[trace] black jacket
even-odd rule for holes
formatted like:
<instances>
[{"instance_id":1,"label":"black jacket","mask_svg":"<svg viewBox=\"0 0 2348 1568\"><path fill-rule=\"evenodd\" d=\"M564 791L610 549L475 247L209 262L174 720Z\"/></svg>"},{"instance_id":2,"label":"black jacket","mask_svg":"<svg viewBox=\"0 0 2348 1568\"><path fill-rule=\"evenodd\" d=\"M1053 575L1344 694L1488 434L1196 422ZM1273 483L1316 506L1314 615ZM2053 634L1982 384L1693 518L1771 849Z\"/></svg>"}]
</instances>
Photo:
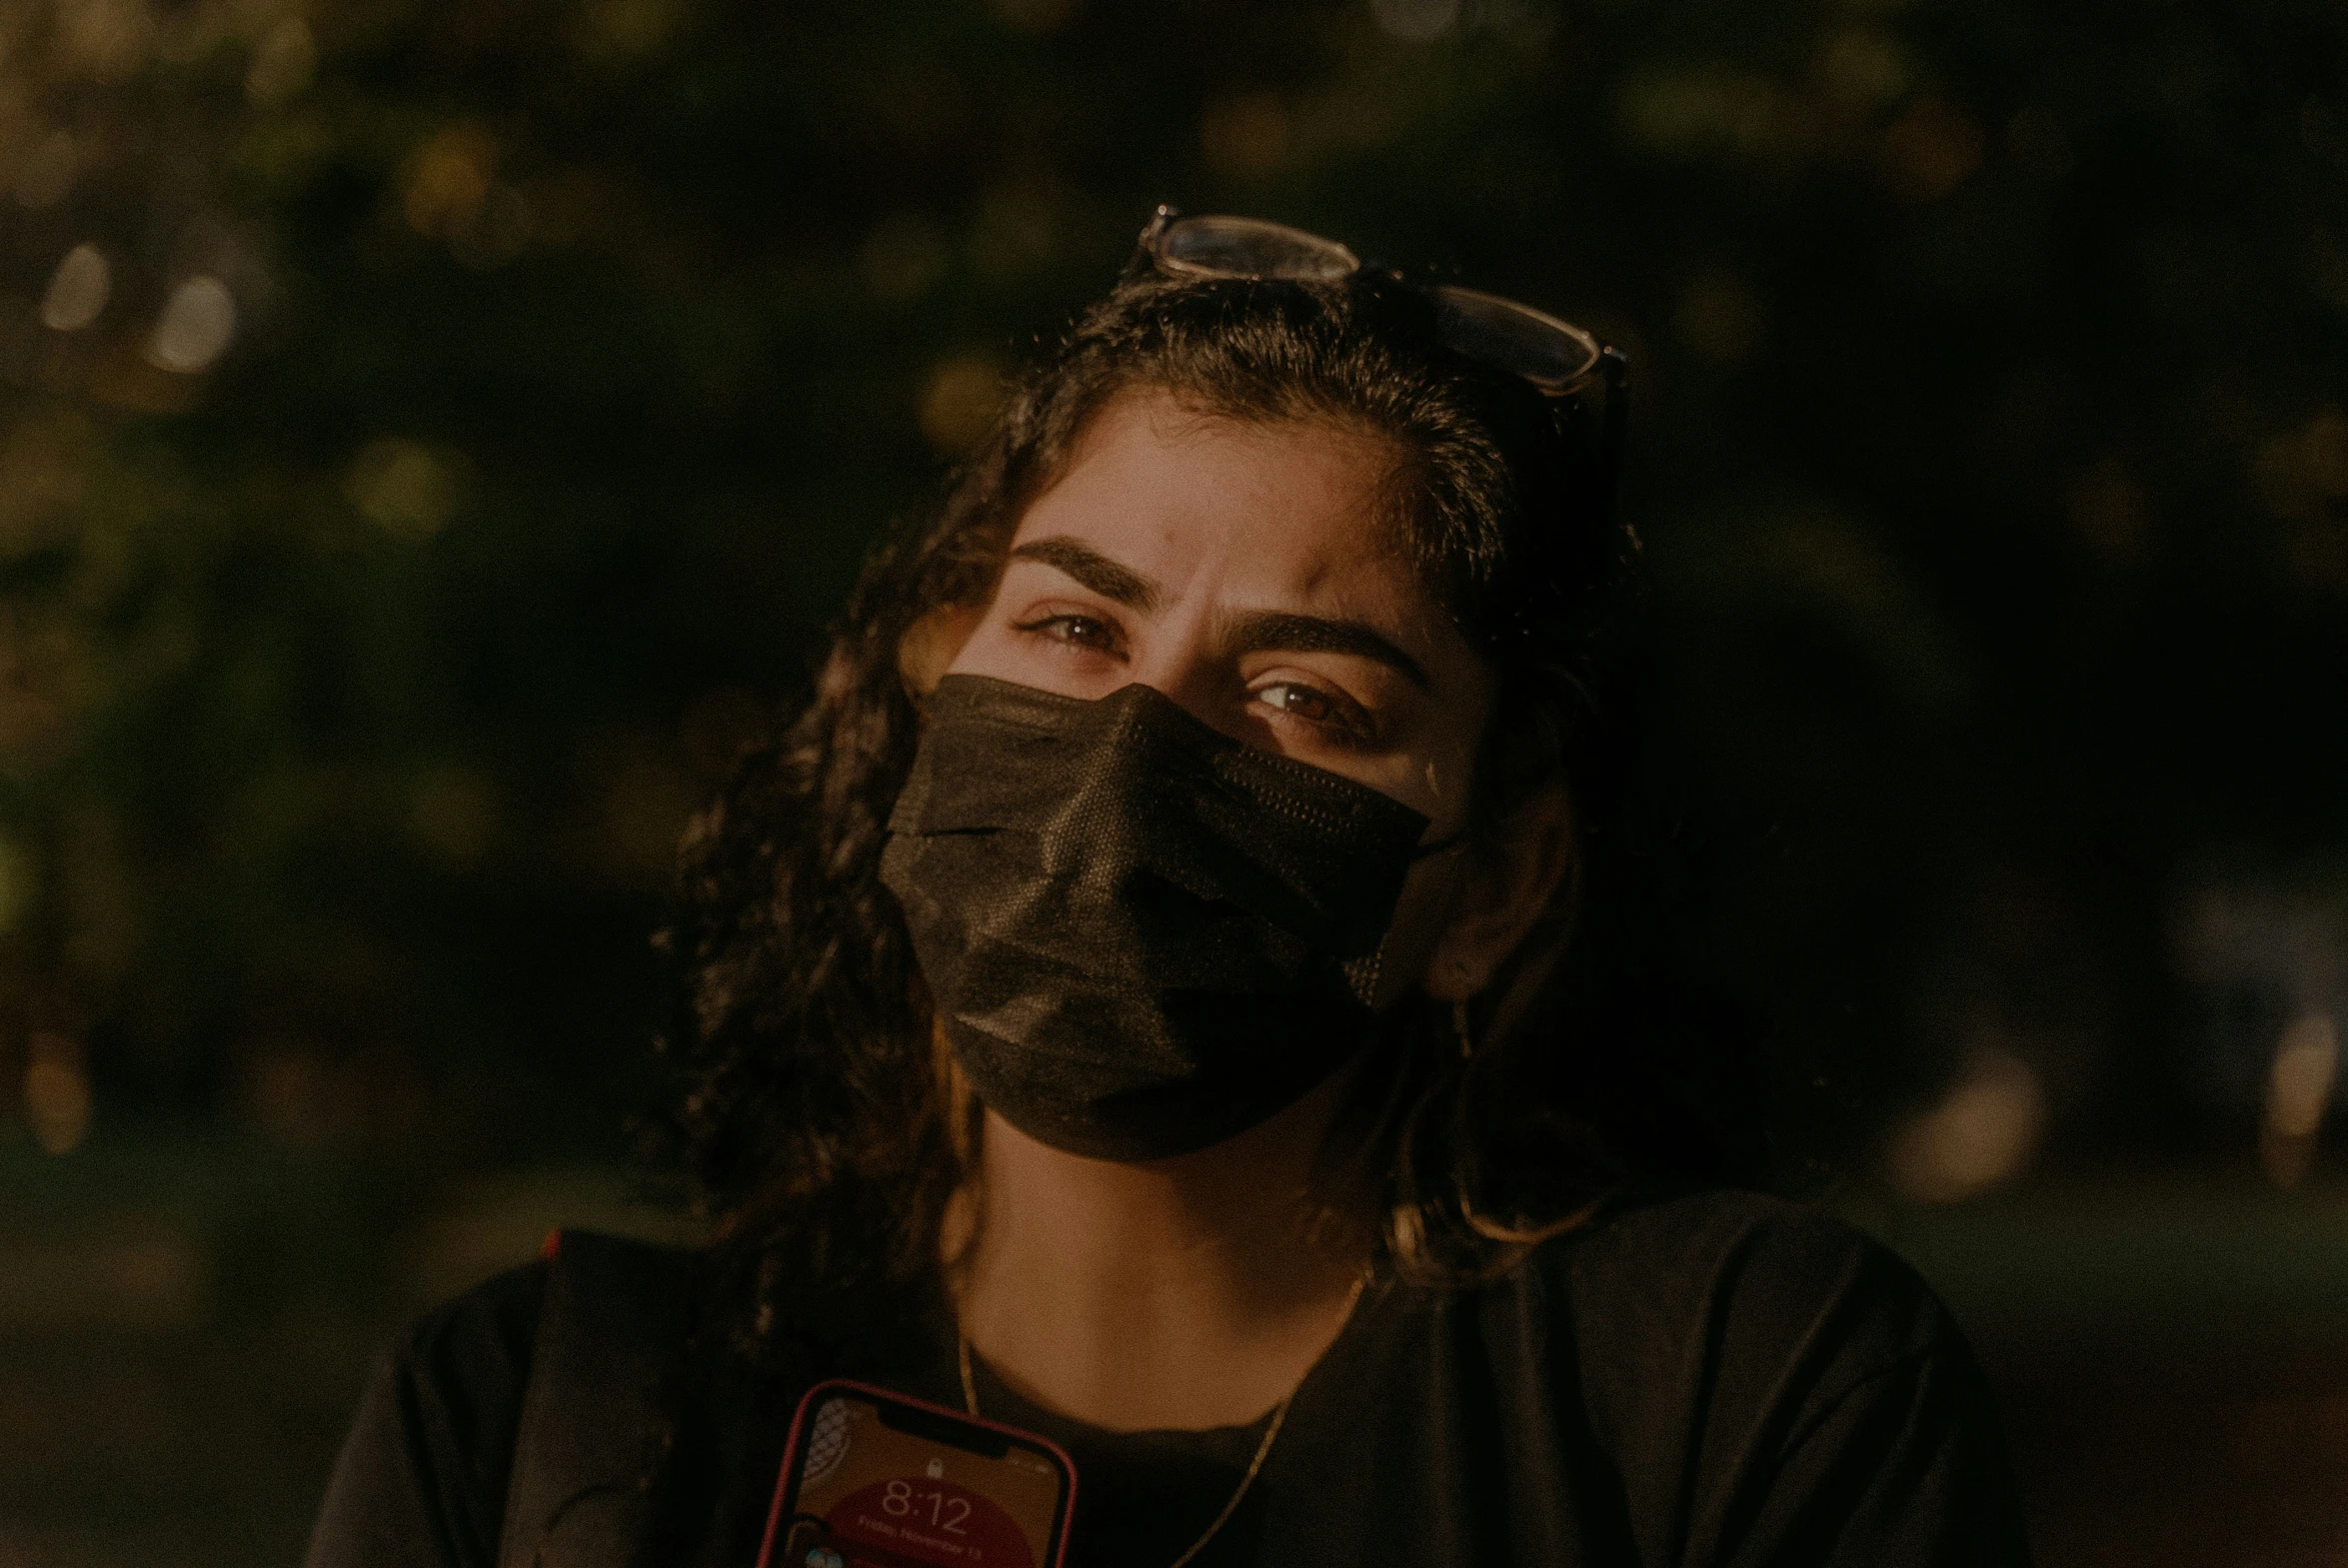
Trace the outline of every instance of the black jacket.
<instances>
[{"instance_id":1,"label":"black jacket","mask_svg":"<svg viewBox=\"0 0 2348 1568\"><path fill-rule=\"evenodd\" d=\"M1378 1284L1305 1382L1246 1501L1196 1564L1636 1566L2024 1565L2028 1555L1993 1409L1978 1368L1943 1308L1898 1259L1837 1220L1750 1193L1715 1192L1625 1207L1550 1243L1490 1286L1448 1291ZM375 1378L337 1472L309 1557L314 1568L497 1568L501 1538L544 1527L507 1517L526 1387L554 1379L571 1385L554 1435L521 1438L530 1509L560 1508L564 1487L588 1493L566 1517L576 1536L658 1533L657 1561L750 1568L796 1391L728 1375L723 1359L658 1383L644 1371L676 1362L660 1343L600 1352L557 1322L615 1294L565 1277L563 1261L506 1274L424 1320ZM1260 1429L1111 1436L1026 1406L990 1379L981 1385L987 1414L1052 1435L1075 1454L1081 1477L1074 1568L1152 1568L1175 1556L1229 1495ZM959 1405L950 1328L908 1329L889 1379L909 1393ZM638 1460L667 1478L638 1508L607 1508ZM530 1458L534 1445L581 1447L580 1428L597 1433L566 1480ZM682 1281L690 1272L682 1256L643 1249L619 1266ZM623 1564L645 1543L603 1539L577 1560ZM570 1340L563 1371L532 1367L550 1338ZM632 1396L584 1371L603 1367L640 1388ZM673 1323L659 1304L637 1320Z\"/></svg>"}]
</instances>

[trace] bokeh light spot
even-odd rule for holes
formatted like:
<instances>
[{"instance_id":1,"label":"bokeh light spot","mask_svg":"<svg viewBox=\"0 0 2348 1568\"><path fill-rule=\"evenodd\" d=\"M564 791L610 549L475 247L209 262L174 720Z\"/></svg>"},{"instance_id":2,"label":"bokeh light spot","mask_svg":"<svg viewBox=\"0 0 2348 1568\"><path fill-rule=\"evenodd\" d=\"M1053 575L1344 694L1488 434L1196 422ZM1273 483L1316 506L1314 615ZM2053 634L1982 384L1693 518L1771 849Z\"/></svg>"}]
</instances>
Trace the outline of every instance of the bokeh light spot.
<instances>
[{"instance_id":1,"label":"bokeh light spot","mask_svg":"<svg viewBox=\"0 0 2348 1568\"><path fill-rule=\"evenodd\" d=\"M1432 40L1448 32L1460 22L1463 0L1371 0L1371 12L1381 30L1398 39L1417 42Z\"/></svg>"},{"instance_id":2,"label":"bokeh light spot","mask_svg":"<svg viewBox=\"0 0 2348 1568\"><path fill-rule=\"evenodd\" d=\"M2036 1073L2026 1062L2004 1050L1989 1048L1977 1052L1962 1075L1937 1106L1910 1120L1895 1133L1889 1148L1889 1172L1897 1190L1914 1201L1949 1204L1976 1195L2019 1175L2036 1151L2045 1121L2044 1096Z\"/></svg>"},{"instance_id":3,"label":"bokeh light spot","mask_svg":"<svg viewBox=\"0 0 2348 1568\"><path fill-rule=\"evenodd\" d=\"M2305 1175L2312 1160L2318 1134L2338 1082L2338 1040L2334 1020L2329 1014L2311 1012L2298 1017L2283 1031L2270 1067L2264 1102L2260 1144L2261 1162L2270 1178L2283 1187L2295 1186Z\"/></svg>"},{"instance_id":4,"label":"bokeh light spot","mask_svg":"<svg viewBox=\"0 0 2348 1568\"><path fill-rule=\"evenodd\" d=\"M1851 29L1835 33L1824 42L1818 58L1818 75L1829 92L1850 103L1865 105L1888 103L1897 99L1908 89L1914 69L1899 45L1883 34L1869 30Z\"/></svg>"},{"instance_id":5,"label":"bokeh light spot","mask_svg":"<svg viewBox=\"0 0 2348 1568\"><path fill-rule=\"evenodd\" d=\"M319 62L314 36L306 21L299 16L284 19L266 34L255 51L244 85L249 100L262 105L277 104L294 97L310 85Z\"/></svg>"},{"instance_id":6,"label":"bokeh light spot","mask_svg":"<svg viewBox=\"0 0 2348 1568\"><path fill-rule=\"evenodd\" d=\"M2327 503L2348 498L2348 416L2334 405L2321 410L2304 424L2277 434L2261 445L2252 468L2252 482L2267 510L2282 518L2311 521L2323 515Z\"/></svg>"},{"instance_id":7,"label":"bokeh light spot","mask_svg":"<svg viewBox=\"0 0 2348 1568\"><path fill-rule=\"evenodd\" d=\"M1884 185L1898 198L1919 205L1938 201L1955 191L1980 165L1984 143L1978 126L1958 109L1939 99L1923 98L1912 105L1885 131L1879 153L1879 169Z\"/></svg>"},{"instance_id":8,"label":"bokeh light spot","mask_svg":"<svg viewBox=\"0 0 2348 1568\"><path fill-rule=\"evenodd\" d=\"M67 1154L84 1142L93 1121L93 1099L78 1045L60 1034L35 1033L28 1042L28 1059L23 1086L23 1107L34 1137L43 1150L53 1155Z\"/></svg>"},{"instance_id":9,"label":"bokeh light spot","mask_svg":"<svg viewBox=\"0 0 2348 1568\"><path fill-rule=\"evenodd\" d=\"M615 55L636 56L652 53L667 40L679 20L680 7L672 0L602 0L590 10L591 43Z\"/></svg>"},{"instance_id":10,"label":"bokeh light spot","mask_svg":"<svg viewBox=\"0 0 2348 1568\"><path fill-rule=\"evenodd\" d=\"M1289 116L1276 93L1251 93L1209 104L1201 115L1201 146L1207 160L1225 173L1258 177L1276 170L1286 158L1290 144Z\"/></svg>"},{"instance_id":11,"label":"bokeh light spot","mask_svg":"<svg viewBox=\"0 0 2348 1568\"><path fill-rule=\"evenodd\" d=\"M462 125L443 128L411 157L402 189L402 209L408 224L419 234L446 239L467 231L479 216L489 192L497 150L495 140L477 126Z\"/></svg>"},{"instance_id":12,"label":"bokeh light spot","mask_svg":"<svg viewBox=\"0 0 2348 1568\"><path fill-rule=\"evenodd\" d=\"M419 442L384 437L368 444L354 461L346 485L346 494L362 515L393 534L412 539L428 538L443 529L453 516L461 498L460 478L453 463Z\"/></svg>"},{"instance_id":13,"label":"bokeh light spot","mask_svg":"<svg viewBox=\"0 0 2348 1568\"><path fill-rule=\"evenodd\" d=\"M104 255L94 244L84 243L73 248L61 261L44 296L40 312L42 324L59 332L73 332L88 327L100 317L112 293L112 268Z\"/></svg>"},{"instance_id":14,"label":"bokeh light spot","mask_svg":"<svg viewBox=\"0 0 2348 1568\"><path fill-rule=\"evenodd\" d=\"M966 354L947 359L932 368L924 382L919 399L919 421L922 432L937 449L949 454L961 454L976 446L989 433L1002 408L1006 390L1003 372L992 357L981 354Z\"/></svg>"},{"instance_id":15,"label":"bokeh light spot","mask_svg":"<svg viewBox=\"0 0 2348 1568\"><path fill-rule=\"evenodd\" d=\"M234 340L238 318L233 297L221 280L204 274L185 281L170 297L146 349L146 358L158 368L182 375L199 373L213 364Z\"/></svg>"},{"instance_id":16,"label":"bokeh light spot","mask_svg":"<svg viewBox=\"0 0 2348 1568\"><path fill-rule=\"evenodd\" d=\"M1687 68L1659 68L1633 74L1620 90L1616 107L1618 124L1625 140L1660 155L1692 159L1708 156L1759 157L1777 145L1789 116L1783 91L1765 75L1722 65Z\"/></svg>"},{"instance_id":17,"label":"bokeh light spot","mask_svg":"<svg viewBox=\"0 0 2348 1568\"><path fill-rule=\"evenodd\" d=\"M120 83L136 75L147 62L157 37L156 20L144 0L73 0L56 8L58 54L69 71L100 83Z\"/></svg>"}]
</instances>

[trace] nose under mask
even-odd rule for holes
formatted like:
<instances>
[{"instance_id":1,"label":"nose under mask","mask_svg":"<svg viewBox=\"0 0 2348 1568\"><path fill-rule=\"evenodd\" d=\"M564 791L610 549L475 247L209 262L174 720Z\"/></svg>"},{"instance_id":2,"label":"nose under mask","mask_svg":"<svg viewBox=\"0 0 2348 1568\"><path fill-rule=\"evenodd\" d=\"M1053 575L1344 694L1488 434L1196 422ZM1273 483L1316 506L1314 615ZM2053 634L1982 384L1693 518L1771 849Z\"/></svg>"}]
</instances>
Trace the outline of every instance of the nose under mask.
<instances>
[{"instance_id":1,"label":"nose under mask","mask_svg":"<svg viewBox=\"0 0 2348 1568\"><path fill-rule=\"evenodd\" d=\"M1133 1161L1187 1152L1230 1137L1287 1107L1361 1048L1370 1032L1382 945L1408 871L1428 822L1422 814L1365 785L1224 737L1152 688L1136 685L1091 702L976 676L948 676L936 689L911 773L890 820L881 876L899 900L948 1041L984 1103L1025 1132L1054 1147L1092 1157Z\"/></svg>"}]
</instances>

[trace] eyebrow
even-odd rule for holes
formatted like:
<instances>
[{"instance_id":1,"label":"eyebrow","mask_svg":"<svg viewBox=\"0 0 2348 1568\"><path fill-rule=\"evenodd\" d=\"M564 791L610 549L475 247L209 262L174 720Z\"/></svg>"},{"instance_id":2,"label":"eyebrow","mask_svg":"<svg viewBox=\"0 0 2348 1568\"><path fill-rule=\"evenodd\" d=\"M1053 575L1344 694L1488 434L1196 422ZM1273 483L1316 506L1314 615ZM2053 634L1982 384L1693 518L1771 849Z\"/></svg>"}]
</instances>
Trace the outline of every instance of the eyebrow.
<instances>
[{"instance_id":1,"label":"eyebrow","mask_svg":"<svg viewBox=\"0 0 2348 1568\"><path fill-rule=\"evenodd\" d=\"M1392 669L1423 690L1430 690L1422 665L1380 633L1362 622L1285 612L1255 611L1238 615L1228 629L1233 647L1246 652L1326 653L1364 658ZM1010 554L1011 559L1035 561L1051 567L1112 602L1146 615L1157 609L1162 597L1161 585L1068 536L1053 536L1017 547Z\"/></svg>"},{"instance_id":2,"label":"eyebrow","mask_svg":"<svg viewBox=\"0 0 2348 1568\"><path fill-rule=\"evenodd\" d=\"M1066 536L1054 536L1019 546L1010 553L1011 559L1035 561L1056 569L1084 587L1121 606L1147 615L1157 608L1163 595L1158 583L1106 557L1082 542Z\"/></svg>"},{"instance_id":3,"label":"eyebrow","mask_svg":"<svg viewBox=\"0 0 2348 1568\"><path fill-rule=\"evenodd\" d=\"M1230 628L1231 641L1238 650L1252 652L1329 653L1363 658L1392 668L1423 691L1430 687L1421 665L1379 632L1360 622L1280 612L1258 611L1236 616Z\"/></svg>"}]
</instances>

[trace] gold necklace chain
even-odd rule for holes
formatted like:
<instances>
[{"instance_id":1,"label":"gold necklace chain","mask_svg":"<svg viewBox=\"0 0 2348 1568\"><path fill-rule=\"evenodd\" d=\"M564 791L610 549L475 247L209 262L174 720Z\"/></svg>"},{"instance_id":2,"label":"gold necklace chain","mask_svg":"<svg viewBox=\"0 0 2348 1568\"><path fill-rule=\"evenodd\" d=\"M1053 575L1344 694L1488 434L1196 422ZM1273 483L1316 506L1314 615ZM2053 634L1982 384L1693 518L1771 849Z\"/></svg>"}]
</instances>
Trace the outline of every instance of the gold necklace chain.
<instances>
[{"instance_id":1,"label":"gold necklace chain","mask_svg":"<svg viewBox=\"0 0 2348 1568\"><path fill-rule=\"evenodd\" d=\"M1198 1538L1167 1567L1185 1568L1207 1545L1232 1516L1259 1473L1284 1422L1297 1388L1292 1387L1274 1406L1265 1431L1235 1490ZM967 1410L973 1417L980 1415L970 1342L958 1326L958 1363ZM1339 1322L1339 1334L1349 1321L1370 1275L1366 1269L1352 1283Z\"/></svg>"}]
</instances>

